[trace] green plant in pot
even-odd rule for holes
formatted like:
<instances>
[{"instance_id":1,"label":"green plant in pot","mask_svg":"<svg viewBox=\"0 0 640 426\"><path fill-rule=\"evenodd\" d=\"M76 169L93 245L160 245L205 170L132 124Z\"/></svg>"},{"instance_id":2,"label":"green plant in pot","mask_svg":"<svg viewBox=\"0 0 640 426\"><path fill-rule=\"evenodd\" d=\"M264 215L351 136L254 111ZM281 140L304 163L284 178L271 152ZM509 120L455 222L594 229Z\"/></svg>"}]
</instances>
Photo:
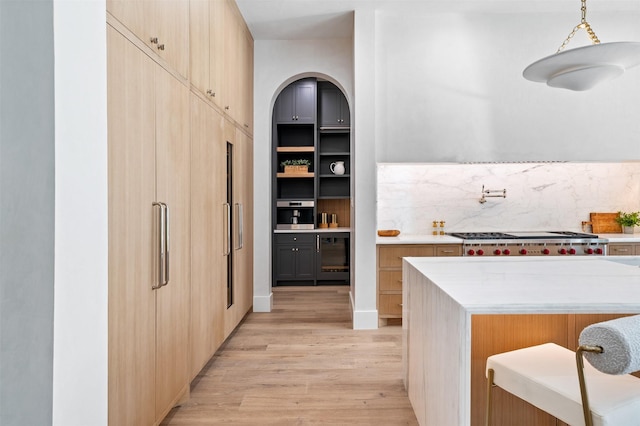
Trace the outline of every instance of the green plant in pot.
<instances>
[{"instance_id":1,"label":"green plant in pot","mask_svg":"<svg viewBox=\"0 0 640 426\"><path fill-rule=\"evenodd\" d=\"M624 233L634 233L634 228L640 224L640 212L628 212L630 213L622 212L618 212L618 216L615 218L616 222L622 226Z\"/></svg>"},{"instance_id":2,"label":"green plant in pot","mask_svg":"<svg viewBox=\"0 0 640 426\"><path fill-rule=\"evenodd\" d=\"M284 168L285 173L306 173L311 164L311 161L307 159L289 159L281 162L280 165Z\"/></svg>"}]
</instances>

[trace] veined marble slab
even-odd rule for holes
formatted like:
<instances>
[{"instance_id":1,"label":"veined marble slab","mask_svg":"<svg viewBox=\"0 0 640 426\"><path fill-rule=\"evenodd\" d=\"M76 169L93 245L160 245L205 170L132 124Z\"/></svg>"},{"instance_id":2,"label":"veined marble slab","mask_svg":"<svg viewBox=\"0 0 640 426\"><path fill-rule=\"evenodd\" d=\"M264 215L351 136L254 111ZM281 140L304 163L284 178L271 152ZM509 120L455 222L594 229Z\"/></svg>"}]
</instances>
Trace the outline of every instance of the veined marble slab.
<instances>
[{"instance_id":1,"label":"veined marble slab","mask_svg":"<svg viewBox=\"0 0 640 426\"><path fill-rule=\"evenodd\" d=\"M578 163L550 162L546 163L491 163L467 164L381 163L377 164L377 229L397 229L406 234L431 234L432 221L445 221L445 232L514 231L582 231L582 221L590 221L589 212L640 211L640 162L604 163ZM506 191L506 198L496 197L486 198L486 203L480 203L483 185L485 190Z\"/></svg>"}]
</instances>

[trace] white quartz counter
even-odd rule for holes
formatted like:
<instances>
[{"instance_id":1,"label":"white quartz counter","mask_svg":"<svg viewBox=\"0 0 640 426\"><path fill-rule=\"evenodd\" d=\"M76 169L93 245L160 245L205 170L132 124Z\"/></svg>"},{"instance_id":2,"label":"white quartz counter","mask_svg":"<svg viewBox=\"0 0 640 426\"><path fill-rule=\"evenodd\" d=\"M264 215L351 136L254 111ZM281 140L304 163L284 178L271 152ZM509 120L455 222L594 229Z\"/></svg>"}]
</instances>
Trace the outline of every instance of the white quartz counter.
<instances>
[{"instance_id":1,"label":"white quartz counter","mask_svg":"<svg viewBox=\"0 0 640 426\"><path fill-rule=\"evenodd\" d=\"M416 269L451 297L466 310L472 313L518 313L590 312L621 312L640 311L640 256L610 256L606 257L580 257L566 258L558 257L470 258L406 258Z\"/></svg>"},{"instance_id":2,"label":"white quartz counter","mask_svg":"<svg viewBox=\"0 0 640 426\"><path fill-rule=\"evenodd\" d=\"M482 419L471 416L472 362L473 318L490 314L541 314L640 313L640 256L612 256L608 257L551 257L485 258L463 257L431 258L403 258L403 361L404 379L412 406L421 426L465 426L480 424Z\"/></svg>"},{"instance_id":3,"label":"white quartz counter","mask_svg":"<svg viewBox=\"0 0 640 426\"><path fill-rule=\"evenodd\" d=\"M608 239L609 243L640 243L640 233L630 234L617 233L615 234L598 234L598 237Z\"/></svg>"},{"instance_id":4,"label":"white quartz counter","mask_svg":"<svg viewBox=\"0 0 640 426\"><path fill-rule=\"evenodd\" d=\"M415 234L401 234L395 237L383 237L377 236L376 244L462 244L463 240L459 238L446 235L441 235L433 236L435 235Z\"/></svg>"},{"instance_id":5,"label":"white quartz counter","mask_svg":"<svg viewBox=\"0 0 640 426\"><path fill-rule=\"evenodd\" d=\"M351 232L351 228L345 227L339 227L335 228L326 228L304 229L285 229L287 230L282 229L274 230L274 234L295 233L322 233L345 232Z\"/></svg>"}]
</instances>

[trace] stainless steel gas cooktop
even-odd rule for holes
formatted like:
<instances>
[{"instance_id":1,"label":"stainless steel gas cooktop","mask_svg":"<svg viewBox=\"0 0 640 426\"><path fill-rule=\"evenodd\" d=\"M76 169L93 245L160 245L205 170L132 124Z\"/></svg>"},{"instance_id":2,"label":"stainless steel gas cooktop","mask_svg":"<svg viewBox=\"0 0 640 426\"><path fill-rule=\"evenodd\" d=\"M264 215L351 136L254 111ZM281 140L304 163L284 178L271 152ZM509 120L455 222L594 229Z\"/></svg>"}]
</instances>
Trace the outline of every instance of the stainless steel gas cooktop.
<instances>
[{"instance_id":1,"label":"stainless steel gas cooktop","mask_svg":"<svg viewBox=\"0 0 640 426\"><path fill-rule=\"evenodd\" d=\"M463 239L463 255L467 256L530 255L606 255L608 239L602 239L593 234L565 231L537 232L452 232L447 235Z\"/></svg>"}]
</instances>

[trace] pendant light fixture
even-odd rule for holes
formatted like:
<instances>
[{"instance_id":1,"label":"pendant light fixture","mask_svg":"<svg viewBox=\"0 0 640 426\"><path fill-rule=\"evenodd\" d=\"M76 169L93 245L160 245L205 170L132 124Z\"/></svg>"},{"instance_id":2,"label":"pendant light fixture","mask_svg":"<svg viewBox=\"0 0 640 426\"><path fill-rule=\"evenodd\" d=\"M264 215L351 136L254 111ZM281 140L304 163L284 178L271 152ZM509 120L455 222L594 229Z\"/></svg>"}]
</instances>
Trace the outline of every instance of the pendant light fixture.
<instances>
[{"instance_id":1,"label":"pendant light fixture","mask_svg":"<svg viewBox=\"0 0 640 426\"><path fill-rule=\"evenodd\" d=\"M586 19L586 0L581 0L581 22L571 32L554 55L548 56L537 61L525 68L523 75L526 79L536 82L543 82L552 87L563 88L576 91L583 91L591 89L600 83L617 77L623 74L625 70L640 64L640 42L621 42L601 43ZM573 37L580 29L584 29L593 45L568 50L564 50Z\"/></svg>"}]
</instances>

